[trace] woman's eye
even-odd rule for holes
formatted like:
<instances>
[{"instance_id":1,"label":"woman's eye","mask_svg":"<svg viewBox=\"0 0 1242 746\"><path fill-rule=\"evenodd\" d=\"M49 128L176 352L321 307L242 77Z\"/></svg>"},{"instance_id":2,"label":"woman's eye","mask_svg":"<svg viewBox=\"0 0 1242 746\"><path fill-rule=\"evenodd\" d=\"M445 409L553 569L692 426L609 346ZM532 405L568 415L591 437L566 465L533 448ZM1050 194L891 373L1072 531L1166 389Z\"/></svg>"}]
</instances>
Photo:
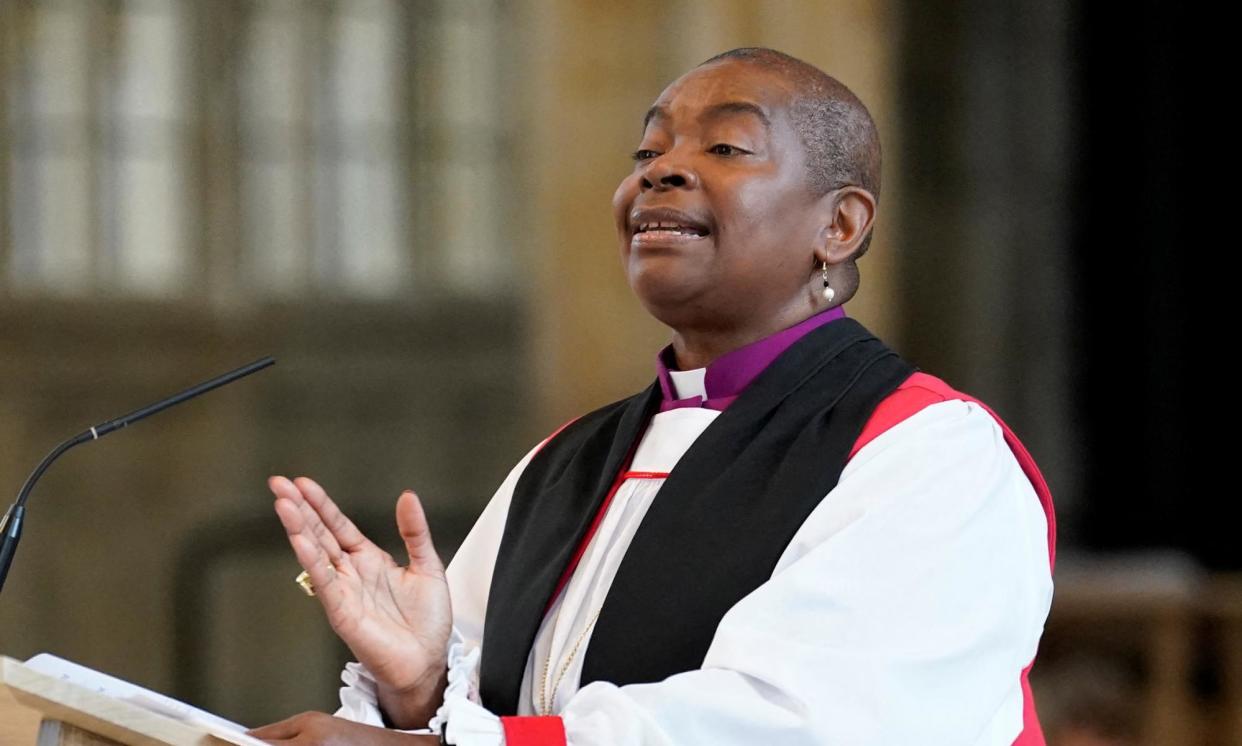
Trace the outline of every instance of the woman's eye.
<instances>
[{"instance_id":1,"label":"woman's eye","mask_svg":"<svg viewBox=\"0 0 1242 746\"><path fill-rule=\"evenodd\" d=\"M730 155L745 152L734 146L722 143L713 146L709 151L714 152L724 155ZM731 152L721 152L720 149L726 149Z\"/></svg>"},{"instance_id":2,"label":"woman's eye","mask_svg":"<svg viewBox=\"0 0 1242 746\"><path fill-rule=\"evenodd\" d=\"M655 152L649 149L640 149L635 151L631 154L631 158L635 161L644 160L655 156Z\"/></svg>"}]
</instances>

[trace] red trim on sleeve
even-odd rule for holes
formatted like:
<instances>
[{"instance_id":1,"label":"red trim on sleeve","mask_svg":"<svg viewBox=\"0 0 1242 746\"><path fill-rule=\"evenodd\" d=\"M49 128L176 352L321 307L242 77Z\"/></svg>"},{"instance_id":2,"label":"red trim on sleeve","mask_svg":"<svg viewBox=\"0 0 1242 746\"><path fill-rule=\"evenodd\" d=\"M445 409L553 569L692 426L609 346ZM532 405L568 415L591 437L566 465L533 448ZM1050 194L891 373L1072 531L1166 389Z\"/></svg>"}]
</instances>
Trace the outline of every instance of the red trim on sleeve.
<instances>
[{"instance_id":1,"label":"red trim on sleeve","mask_svg":"<svg viewBox=\"0 0 1242 746\"><path fill-rule=\"evenodd\" d=\"M558 716L501 716L500 719L504 734L506 746L566 746L566 737L562 719Z\"/></svg>"},{"instance_id":2,"label":"red trim on sleeve","mask_svg":"<svg viewBox=\"0 0 1242 746\"><path fill-rule=\"evenodd\" d=\"M1045 746L1046 742L1038 717L1030 684L1028 678L1033 661L1021 672L1021 682L1024 703L1023 712L1023 729L1012 746Z\"/></svg>"},{"instance_id":3,"label":"red trim on sleeve","mask_svg":"<svg viewBox=\"0 0 1242 746\"><path fill-rule=\"evenodd\" d=\"M912 375L878 405L866 423L861 434L853 446L848 458L852 459L858 451L876 437L891 427L931 404L945 401L947 397L944 394L919 385L919 375L927 375L916 372Z\"/></svg>"},{"instance_id":4,"label":"red trim on sleeve","mask_svg":"<svg viewBox=\"0 0 1242 746\"><path fill-rule=\"evenodd\" d=\"M1048 525L1047 540L1050 572L1055 567L1055 517L1050 490L1029 452L1003 420L984 402L954 389L941 379L919 371L913 374L876 407L849 454L850 459L864 446L887 429L931 404L953 399L969 401L978 404L994 418L1004 434L1004 438L1034 489L1044 510ZM1021 671L1020 680L1023 696L1023 728L1012 746L1045 746L1045 738L1039 721L1029 680L1029 673L1033 664L1033 660Z\"/></svg>"},{"instance_id":5,"label":"red trim on sleeve","mask_svg":"<svg viewBox=\"0 0 1242 746\"><path fill-rule=\"evenodd\" d=\"M1021 468L1032 484L1046 516L1048 526L1047 539L1050 569L1055 569L1056 524L1052 496L1044 478L1028 451L1006 423L985 403L974 397L956 390L938 377L919 371L914 373L876 407L849 454L850 459L864 446L887 429L931 404L952 399L970 401L984 408L996 421Z\"/></svg>"}]
</instances>

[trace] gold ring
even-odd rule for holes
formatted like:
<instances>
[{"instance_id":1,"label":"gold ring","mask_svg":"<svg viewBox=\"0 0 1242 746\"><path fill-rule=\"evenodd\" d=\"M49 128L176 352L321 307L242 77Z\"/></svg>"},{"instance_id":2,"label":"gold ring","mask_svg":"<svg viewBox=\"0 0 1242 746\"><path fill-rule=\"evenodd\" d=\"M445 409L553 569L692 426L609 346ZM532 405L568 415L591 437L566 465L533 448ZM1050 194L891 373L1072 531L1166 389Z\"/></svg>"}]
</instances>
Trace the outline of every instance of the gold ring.
<instances>
[{"instance_id":1,"label":"gold ring","mask_svg":"<svg viewBox=\"0 0 1242 746\"><path fill-rule=\"evenodd\" d=\"M308 596L315 596L315 590L307 571L303 570L295 579L295 581L303 590Z\"/></svg>"}]
</instances>

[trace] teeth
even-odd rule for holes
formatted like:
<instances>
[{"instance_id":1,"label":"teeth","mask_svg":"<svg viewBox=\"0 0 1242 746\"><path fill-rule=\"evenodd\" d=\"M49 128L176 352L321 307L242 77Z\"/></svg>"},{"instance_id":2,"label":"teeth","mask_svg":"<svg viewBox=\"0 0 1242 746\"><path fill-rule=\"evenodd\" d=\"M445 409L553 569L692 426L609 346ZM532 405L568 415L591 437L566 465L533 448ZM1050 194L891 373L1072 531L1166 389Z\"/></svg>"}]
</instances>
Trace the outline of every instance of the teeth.
<instances>
[{"instance_id":1,"label":"teeth","mask_svg":"<svg viewBox=\"0 0 1242 746\"><path fill-rule=\"evenodd\" d=\"M640 225L637 232L645 232L655 230L660 230L669 231L686 234L699 235L699 231L693 228L671 223L658 222L656 223L645 223Z\"/></svg>"}]
</instances>

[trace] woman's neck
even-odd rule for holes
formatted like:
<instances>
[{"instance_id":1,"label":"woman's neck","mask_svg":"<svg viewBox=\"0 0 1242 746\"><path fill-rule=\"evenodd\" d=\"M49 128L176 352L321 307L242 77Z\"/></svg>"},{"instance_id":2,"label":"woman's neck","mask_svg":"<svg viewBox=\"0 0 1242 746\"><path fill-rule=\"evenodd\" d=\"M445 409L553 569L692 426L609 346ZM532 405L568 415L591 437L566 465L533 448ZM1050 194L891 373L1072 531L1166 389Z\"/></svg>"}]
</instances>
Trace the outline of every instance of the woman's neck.
<instances>
[{"instance_id":1,"label":"woman's neck","mask_svg":"<svg viewBox=\"0 0 1242 746\"><path fill-rule=\"evenodd\" d=\"M802 306L789 309L782 313L766 317L758 323L732 328L692 328L674 329L672 344L678 369L683 371L707 366L721 356L795 325L826 309L809 308Z\"/></svg>"}]
</instances>

